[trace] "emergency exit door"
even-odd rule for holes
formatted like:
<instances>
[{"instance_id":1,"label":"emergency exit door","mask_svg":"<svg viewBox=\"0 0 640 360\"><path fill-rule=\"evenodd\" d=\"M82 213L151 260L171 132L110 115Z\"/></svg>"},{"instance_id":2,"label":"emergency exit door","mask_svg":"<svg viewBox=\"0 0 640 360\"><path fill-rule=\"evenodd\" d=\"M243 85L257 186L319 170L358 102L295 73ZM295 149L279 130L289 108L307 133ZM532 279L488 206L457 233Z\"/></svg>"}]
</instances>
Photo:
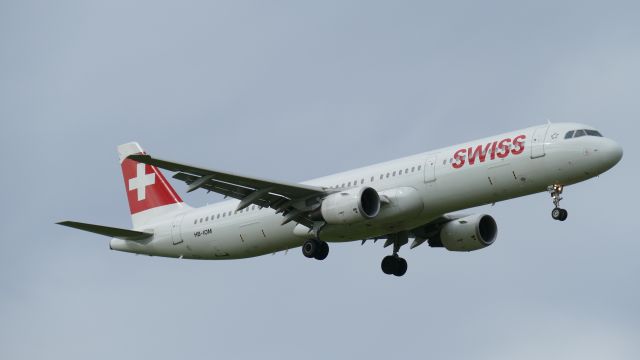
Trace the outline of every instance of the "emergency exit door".
<instances>
[{"instance_id":1,"label":"emergency exit door","mask_svg":"<svg viewBox=\"0 0 640 360\"><path fill-rule=\"evenodd\" d=\"M430 155L426 158L424 166L424 179L425 183L428 183L436 181L436 166L437 156L435 155Z\"/></svg>"}]
</instances>

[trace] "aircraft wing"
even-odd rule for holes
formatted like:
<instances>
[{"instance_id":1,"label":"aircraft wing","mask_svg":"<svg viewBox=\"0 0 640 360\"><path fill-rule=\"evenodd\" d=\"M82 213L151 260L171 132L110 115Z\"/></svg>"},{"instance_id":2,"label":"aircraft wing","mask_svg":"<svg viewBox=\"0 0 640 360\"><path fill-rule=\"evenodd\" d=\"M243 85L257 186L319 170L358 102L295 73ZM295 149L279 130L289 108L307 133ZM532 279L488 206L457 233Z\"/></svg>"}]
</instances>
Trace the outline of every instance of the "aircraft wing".
<instances>
[{"instance_id":1,"label":"aircraft wing","mask_svg":"<svg viewBox=\"0 0 640 360\"><path fill-rule=\"evenodd\" d=\"M413 238L414 240L410 247L412 249L419 246L428 241L432 241L437 245L440 241L439 236L441 228L448 222L465 217L467 215L453 214L446 214L435 218L415 229L411 230L404 234L405 239L397 233L392 233L385 236L376 237L371 239L366 239L362 240L362 246L369 240L376 242L379 240L385 240L384 246L385 248L397 242L402 242L403 246L408 240L408 238Z\"/></svg>"},{"instance_id":2,"label":"aircraft wing","mask_svg":"<svg viewBox=\"0 0 640 360\"><path fill-rule=\"evenodd\" d=\"M305 216L308 212L315 210L317 201L307 201L321 198L329 193L325 188L263 179L203 168L156 158L146 154L138 154L127 157L132 160L174 172L174 178L183 181L189 185L188 192L201 188L241 200L237 210L239 211L253 204L263 207L269 207L283 213L285 217L284 223L294 221L301 223L309 227L313 227L313 222Z\"/></svg>"}]
</instances>

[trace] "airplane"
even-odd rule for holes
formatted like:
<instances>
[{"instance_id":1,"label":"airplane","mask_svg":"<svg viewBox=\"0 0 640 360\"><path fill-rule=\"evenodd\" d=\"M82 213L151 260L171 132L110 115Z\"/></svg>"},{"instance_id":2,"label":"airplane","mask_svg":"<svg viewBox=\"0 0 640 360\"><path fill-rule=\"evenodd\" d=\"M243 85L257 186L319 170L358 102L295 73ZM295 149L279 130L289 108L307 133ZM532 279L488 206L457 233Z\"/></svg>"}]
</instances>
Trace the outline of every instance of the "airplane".
<instances>
[{"instance_id":1,"label":"airplane","mask_svg":"<svg viewBox=\"0 0 640 360\"><path fill-rule=\"evenodd\" d=\"M329 243L384 240L384 247L392 246L392 253L382 259L381 268L386 275L404 276L408 267L407 262L397 254L412 239L411 250L427 242L430 247L467 252L482 249L493 244L497 237L498 227L494 218L486 214L459 215L455 213L466 209L547 191L553 201L552 218L562 222L568 218L568 211L559 207L565 187L596 177L612 168L623 158L623 148L613 140L605 137L593 127L576 123L550 123L536 126L299 183L269 180L169 161L149 155L135 142L119 145L118 150L133 226L132 230L64 220L58 224L110 237L110 249L124 252L182 259L240 259L265 255L300 247L305 257L322 261L329 255ZM159 169L174 172L173 178L188 184L187 193L199 189L220 194L233 199L198 208L187 206Z\"/></svg>"}]
</instances>

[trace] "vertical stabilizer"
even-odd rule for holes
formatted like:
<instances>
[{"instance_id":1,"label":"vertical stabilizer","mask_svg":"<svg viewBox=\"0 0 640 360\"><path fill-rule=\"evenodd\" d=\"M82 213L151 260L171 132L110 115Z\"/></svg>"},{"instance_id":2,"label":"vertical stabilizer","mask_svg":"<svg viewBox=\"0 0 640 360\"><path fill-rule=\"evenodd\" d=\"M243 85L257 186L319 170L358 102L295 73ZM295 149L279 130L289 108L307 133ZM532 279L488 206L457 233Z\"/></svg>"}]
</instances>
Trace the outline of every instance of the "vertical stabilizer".
<instances>
[{"instance_id":1,"label":"vertical stabilizer","mask_svg":"<svg viewBox=\"0 0 640 360\"><path fill-rule=\"evenodd\" d=\"M138 143L134 142L126 143L117 147L120 160L130 212L132 217L133 227L138 228L155 220L160 217L164 217L177 212L185 208L185 204L157 167L137 162L126 157L135 154L144 154L144 152Z\"/></svg>"}]
</instances>

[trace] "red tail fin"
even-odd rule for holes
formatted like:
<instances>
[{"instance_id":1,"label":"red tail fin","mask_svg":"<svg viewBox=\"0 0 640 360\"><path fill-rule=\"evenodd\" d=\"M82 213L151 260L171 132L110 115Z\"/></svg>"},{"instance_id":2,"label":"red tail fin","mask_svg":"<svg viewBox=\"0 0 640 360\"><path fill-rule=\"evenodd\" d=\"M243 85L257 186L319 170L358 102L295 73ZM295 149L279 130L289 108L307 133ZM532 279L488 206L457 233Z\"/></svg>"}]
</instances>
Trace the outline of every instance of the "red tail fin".
<instances>
[{"instance_id":1,"label":"red tail fin","mask_svg":"<svg viewBox=\"0 0 640 360\"><path fill-rule=\"evenodd\" d=\"M185 207L183 201L157 167L143 164L127 158L129 155L145 153L137 142L132 142L118 146L118 149L128 202L134 225L136 227L149 221L152 217L162 215L168 212L172 212L180 208Z\"/></svg>"}]
</instances>

